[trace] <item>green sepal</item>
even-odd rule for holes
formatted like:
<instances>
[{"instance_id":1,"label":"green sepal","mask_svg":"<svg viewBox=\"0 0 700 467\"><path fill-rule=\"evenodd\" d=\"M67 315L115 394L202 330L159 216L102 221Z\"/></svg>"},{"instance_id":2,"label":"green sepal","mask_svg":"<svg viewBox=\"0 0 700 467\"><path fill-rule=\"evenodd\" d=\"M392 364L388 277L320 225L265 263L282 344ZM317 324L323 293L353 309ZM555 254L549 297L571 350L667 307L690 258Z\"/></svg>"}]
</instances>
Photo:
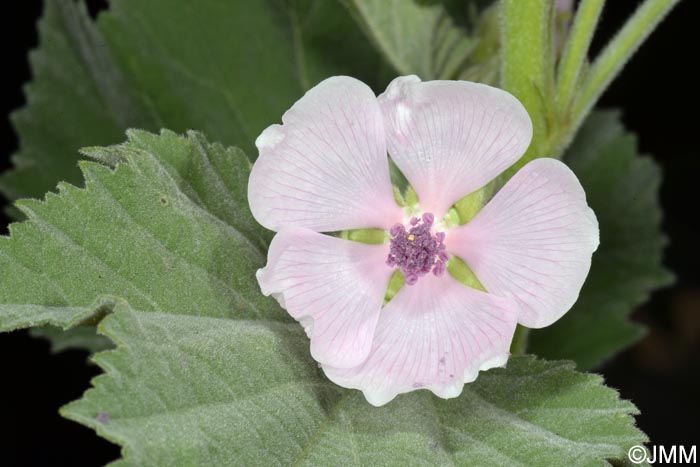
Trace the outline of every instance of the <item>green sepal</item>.
<instances>
[{"instance_id":1,"label":"green sepal","mask_svg":"<svg viewBox=\"0 0 700 467\"><path fill-rule=\"evenodd\" d=\"M417 193L413 187L409 185L406 190L405 194L406 206L414 210L418 208L419 202L419 198Z\"/></svg>"},{"instance_id":2,"label":"green sepal","mask_svg":"<svg viewBox=\"0 0 700 467\"><path fill-rule=\"evenodd\" d=\"M368 229L357 229L341 231L340 238L367 244L380 244L385 243L388 238L388 234L384 229L370 228Z\"/></svg>"},{"instance_id":3,"label":"green sepal","mask_svg":"<svg viewBox=\"0 0 700 467\"><path fill-rule=\"evenodd\" d=\"M384 300L384 304L388 303L399 291L405 284L405 277L400 269L396 269L392 275L388 285Z\"/></svg>"},{"instance_id":4,"label":"green sepal","mask_svg":"<svg viewBox=\"0 0 700 467\"><path fill-rule=\"evenodd\" d=\"M459 225L464 225L476 216L490 198L493 192L494 182L492 181L480 189L466 196L465 196L455 203L454 207L459 217Z\"/></svg>"},{"instance_id":5,"label":"green sepal","mask_svg":"<svg viewBox=\"0 0 700 467\"><path fill-rule=\"evenodd\" d=\"M448 262L447 269L452 276L461 283L467 286L481 291L486 292L485 288L478 279L474 273L464 261L454 255Z\"/></svg>"},{"instance_id":6,"label":"green sepal","mask_svg":"<svg viewBox=\"0 0 700 467\"><path fill-rule=\"evenodd\" d=\"M396 186L392 184L392 189L395 202L400 206L402 207L406 207L406 202L404 198L403 194L400 189Z\"/></svg>"}]
</instances>

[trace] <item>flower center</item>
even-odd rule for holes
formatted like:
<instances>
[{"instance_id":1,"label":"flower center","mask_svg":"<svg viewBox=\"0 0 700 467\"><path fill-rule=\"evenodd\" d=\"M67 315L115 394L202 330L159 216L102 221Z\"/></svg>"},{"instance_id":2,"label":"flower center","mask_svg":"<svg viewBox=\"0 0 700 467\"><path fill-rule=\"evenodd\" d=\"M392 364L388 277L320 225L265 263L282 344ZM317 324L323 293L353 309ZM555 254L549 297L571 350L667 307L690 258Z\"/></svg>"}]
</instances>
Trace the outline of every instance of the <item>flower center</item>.
<instances>
[{"instance_id":1,"label":"flower center","mask_svg":"<svg viewBox=\"0 0 700 467\"><path fill-rule=\"evenodd\" d=\"M401 224L396 224L389 230L392 237L390 244L390 252L387 259L387 265L399 267L405 276L407 285L414 285L419 278L432 271L435 276L440 276L445 273L448 257L444 246L445 232L438 232L434 234L430 231L434 221L434 215L430 213L424 213L421 219L411 217L409 231Z\"/></svg>"}]
</instances>

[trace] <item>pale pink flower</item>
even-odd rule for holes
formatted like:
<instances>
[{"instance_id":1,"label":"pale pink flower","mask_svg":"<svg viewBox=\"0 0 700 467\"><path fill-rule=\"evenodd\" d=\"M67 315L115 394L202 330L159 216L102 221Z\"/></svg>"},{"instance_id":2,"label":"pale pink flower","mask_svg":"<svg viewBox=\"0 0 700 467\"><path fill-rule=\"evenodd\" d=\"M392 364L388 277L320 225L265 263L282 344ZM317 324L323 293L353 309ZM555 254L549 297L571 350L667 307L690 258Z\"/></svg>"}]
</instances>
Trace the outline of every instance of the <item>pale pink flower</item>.
<instances>
[{"instance_id":1,"label":"pale pink flower","mask_svg":"<svg viewBox=\"0 0 700 467\"><path fill-rule=\"evenodd\" d=\"M523 167L468 224L450 229L441 221L453 203L484 186L520 158L531 141L532 125L525 108L507 92L481 84L453 81L422 82L414 76L396 78L378 99L364 83L348 77L331 77L310 90L282 117L283 125L270 125L256 141L260 155L252 169L248 191L252 213L263 226L278 232L269 248L268 263L257 275L263 294L275 296L291 315L302 323L311 340L311 353L331 380L344 387L361 389L370 404L384 405L398 394L425 387L444 399L459 395L465 382L474 381L479 371L506 364L516 323L535 328L547 326L561 317L574 304L590 266L592 253L598 245L598 226L578 179L561 161L540 158ZM389 173L387 151L419 195L420 212L407 213L395 203ZM467 262L489 294L464 286L445 271L445 262L452 254ZM321 233L362 228L386 229L388 241L380 245L359 243ZM389 278L398 267L410 279L392 300L383 305Z\"/></svg>"}]
</instances>

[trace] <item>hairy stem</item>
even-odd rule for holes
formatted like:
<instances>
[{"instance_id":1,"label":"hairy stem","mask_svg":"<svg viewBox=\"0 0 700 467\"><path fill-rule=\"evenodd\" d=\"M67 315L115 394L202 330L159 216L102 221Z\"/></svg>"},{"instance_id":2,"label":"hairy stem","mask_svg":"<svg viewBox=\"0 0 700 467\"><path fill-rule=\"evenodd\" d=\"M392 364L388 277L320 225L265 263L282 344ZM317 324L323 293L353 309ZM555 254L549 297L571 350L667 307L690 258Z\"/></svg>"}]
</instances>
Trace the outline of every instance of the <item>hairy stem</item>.
<instances>
[{"instance_id":1,"label":"hairy stem","mask_svg":"<svg viewBox=\"0 0 700 467\"><path fill-rule=\"evenodd\" d=\"M574 96L576 88L580 78L581 71L586 60L591 41L603 7L606 0L582 0L577 9L573 24L566 42L558 68L556 94L559 115L565 114Z\"/></svg>"},{"instance_id":2,"label":"hairy stem","mask_svg":"<svg viewBox=\"0 0 700 467\"><path fill-rule=\"evenodd\" d=\"M572 117L572 124L570 132L571 138L609 84L619 73L630 58L648 36L671 9L680 0L646 0L636 11L623 27L595 60L575 102Z\"/></svg>"},{"instance_id":3,"label":"hairy stem","mask_svg":"<svg viewBox=\"0 0 700 467\"><path fill-rule=\"evenodd\" d=\"M528 341L529 328L523 326L518 324L515 331L513 339L511 344L510 351L512 355L522 355L526 353Z\"/></svg>"},{"instance_id":4,"label":"hairy stem","mask_svg":"<svg viewBox=\"0 0 700 467\"><path fill-rule=\"evenodd\" d=\"M553 62L553 0L502 0L500 7L501 39L502 49L501 53L502 65L501 75L502 87L520 100L527 110L533 123L533 140L526 154L508 172L507 177L513 174L523 165L535 158L549 155L542 153L550 131L548 122L553 94L554 67Z\"/></svg>"}]
</instances>

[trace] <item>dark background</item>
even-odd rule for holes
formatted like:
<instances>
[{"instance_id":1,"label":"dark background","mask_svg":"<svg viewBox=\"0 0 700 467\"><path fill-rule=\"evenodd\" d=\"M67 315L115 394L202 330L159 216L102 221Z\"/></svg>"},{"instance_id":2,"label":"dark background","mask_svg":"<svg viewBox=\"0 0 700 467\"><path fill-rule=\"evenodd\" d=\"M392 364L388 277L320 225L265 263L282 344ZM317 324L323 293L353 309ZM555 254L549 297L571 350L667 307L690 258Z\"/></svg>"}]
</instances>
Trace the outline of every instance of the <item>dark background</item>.
<instances>
[{"instance_id":1,"label":"dark background","mask_svg":"<svg viewBox=\"0 0 700 467\"><path fill-rule=\"evenodd\" d=\"M665 212L664 228L671 240L664 263L677 274L678 280L673 287L656 292L649 303L635 312L633 319L646 323L651 329L648 337L601 368L608 385L618 388L623 398L632 400L641 410L638 423L656 445L698 445L700 440L700 343L700 268L697 182L700 171L700 155L698 149L699 81L695 66L698 42L697 35L700 1L684 0L654 33L602 99L600 106L623 108L626 126L637 134L641 151L652 155L663 167L665 175L661 196ZM23 331L0 335L0 463L4 466L94 466L101 465L120 456L118 448L98 437L90 430L60 417L57 412L60 406L80 397L98 371L94 365L86 365L86 353L74 350L51 356L47 342L30 337ZM4 5L0 26L3 66L2 104L0 126L0 171L10 167L9 155L17 149L17 140L7 117L7 113L25 104L21 85L31 78L26 53L37 45L36 22L43 8L40 0L21 0ZM640 2L633 0L614 0L607 3L593 49L599 50ZM105 1L88 1L92 13L106 6ZM0 229L8 222L0 215Z\"/></svg>"}]
</instances>

